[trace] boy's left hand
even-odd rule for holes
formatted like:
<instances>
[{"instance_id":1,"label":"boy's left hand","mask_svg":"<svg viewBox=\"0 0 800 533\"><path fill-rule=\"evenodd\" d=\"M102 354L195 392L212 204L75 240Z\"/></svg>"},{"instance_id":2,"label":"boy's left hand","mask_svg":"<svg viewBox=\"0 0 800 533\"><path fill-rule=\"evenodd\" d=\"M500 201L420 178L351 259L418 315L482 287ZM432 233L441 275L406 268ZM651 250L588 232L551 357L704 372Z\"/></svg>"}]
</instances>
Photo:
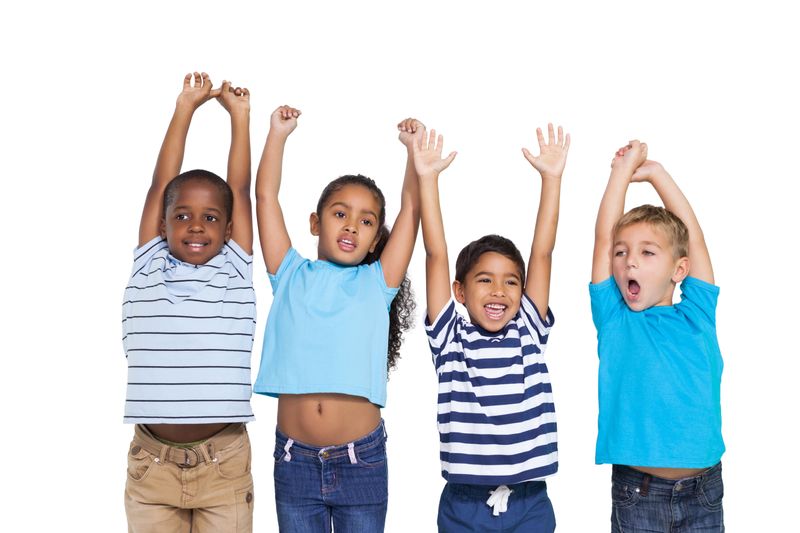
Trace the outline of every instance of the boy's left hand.
<instances>
[{"instance_id":1,"label":"boy's left hand","mask_svg":"<svg viewBox=\"0 0 800 533\"><path fill-rule=\"evenodd\" d=\"M537 128L537 137L540 150L539 156L535 156L526 148L522 149L524 156L535 169L545 178L560 179L564 169L570 144L570 134L564 135L562 127L557 128L557 138L554 131L553 123L548 123L548 139L546 143L541 128Z\"/></svg>"},{"instance_id":2,"label":"boy's left hand","mask_svg":"<svg viewBox=\"0 0 800 533\"><path fill-rule=\"evenodd\" d=\"M398 123L397 127L400 133L398 137L400 141L408 150L412 150L415 137L418 132L421 134L425 129L424 123L414 118L407 118Z\"/></svg>"},{"instance_id":3,"label":"boy's left hand","mask_svg":"<svg viewBox=\"0 0 800 533\"><path fill-rule=\"evenodd\" d=\"M631 182L651 182L660 175L666 172L662 165L655 161L649 160L645 160L635 171L631 177Z\"/></svg>"},{"instance_id":4,"label":"boy's left hand","mask_svg":"<svg viewBox=\"0 0 800 533\"><path fill-rule=\"evenodd\" d=\"M217 97L218 102L231 114L235 112L249 112L250 108L249 98L250 94L248 88L233 87L230 81L225 80Z\"/></svg>"}]
</instances>

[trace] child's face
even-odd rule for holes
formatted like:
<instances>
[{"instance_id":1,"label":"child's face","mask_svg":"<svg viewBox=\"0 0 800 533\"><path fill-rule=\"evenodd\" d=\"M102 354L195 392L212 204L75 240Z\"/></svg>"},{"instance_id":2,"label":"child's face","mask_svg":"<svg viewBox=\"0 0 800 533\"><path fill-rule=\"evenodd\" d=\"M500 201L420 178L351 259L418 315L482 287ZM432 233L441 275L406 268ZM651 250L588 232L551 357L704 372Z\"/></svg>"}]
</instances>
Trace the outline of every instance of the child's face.
<instances>
[{"instance_id":1,"label":"child's face","mask_svg":"<svg viewBox=\"0 0 800 533\"><path fill-rule=\"evenodd\" d=\"M456 300L466 307L472 323L480 326L487 331L496 332L503 328L518 312L522 295L522 282L517 264L507 257L496 252L486 252L481 255L478 260L467 273L463 282L455 281L452 286Z\"/></svg>"},{"instance_id":2,"label":"child's face","mask_svg":"<svg viewBox=\"0 0 800 533\"><path fill-rule=\"evenodd\" d=\"M344 265L358 265L370 251L374 251L378 239L380 204L371 191L362 185L348 184L331 194L320 213L312 213L310 217L311 234L319 237L318 252L318 259Z\"/></svg>"},{"instance_id":3,"label":"child's face","mask_svg":"<svg viewBox=\"0 0 800 533\"><path fill-rule=\"evenodd\" d=\"M217 188L210 184L200 181L188 181L181 186L173 203L167 207L161 230L162 238L166 238L172 255L179 260L196 265L205 264L220 252L226 240L230 238L232 223L227 218L222 196Z\"/></svg>"},{"instance_id":4,"label":"child's face","mask_svg":"<svg viewBox=\"0 0 800 533\"><path fill-rule=\"evenodd\" d=\"M671 305L675 284L682 280L688 273L688 258L684 257L676 259L673 254L673 248L664 232L647 223L642 222L625 227L619 231L615 237L612 253L612 272L616 283L626 303L631 310L640 311L655 306Z\"/></svg>"}]
</instances>

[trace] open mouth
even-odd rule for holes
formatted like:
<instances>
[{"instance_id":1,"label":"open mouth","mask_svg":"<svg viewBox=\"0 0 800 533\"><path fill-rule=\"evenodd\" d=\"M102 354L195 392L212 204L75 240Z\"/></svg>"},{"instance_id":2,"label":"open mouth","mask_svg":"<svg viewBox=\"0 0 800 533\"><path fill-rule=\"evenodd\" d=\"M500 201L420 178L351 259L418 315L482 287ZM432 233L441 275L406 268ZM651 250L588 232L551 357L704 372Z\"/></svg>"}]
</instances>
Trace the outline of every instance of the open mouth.
<instances>
[{"instance_id":1,"label":"open mouth","mask_svg":"<svg viewBox=\"0 0 800 533\"><path fill-rule=\"evenodd\" d=\"M208 245L208 242L186 242L184 243L190 250L197 251L202 250L204 247Z\"/></svg>"},{"instance_id":2,"label":"open mouth","mask_svg":"<svg viewBox=\"0 0 800 533\"><path fill-rule=\"evenodd\" d=\"M342 251L348 252L352 252L356 247L355 241L347 238L342 238L337 240L337 244Z\"/></svg>"},{"instance_id":3,"label":"open mouth","mask_svg":"<svg viewBox=\"0 0 800 533\"><path fill-rule=\"evenodd\" d=\"M632 300L633 299L637 299L640 292L640 287L639 283L635 280L628 280L628 292Z\"/></svg>"},{"instance_id":4,"label":"open mouth","mask_svg":"<svg viewBox=\"0 0 800 533\"><path fill-rule=\"evenodd\" d=\"M492 320L498 320L502 318L508 306L500 304L491 303L485 305L484 308L487 317Z\"/></svg>"}]
</instances>

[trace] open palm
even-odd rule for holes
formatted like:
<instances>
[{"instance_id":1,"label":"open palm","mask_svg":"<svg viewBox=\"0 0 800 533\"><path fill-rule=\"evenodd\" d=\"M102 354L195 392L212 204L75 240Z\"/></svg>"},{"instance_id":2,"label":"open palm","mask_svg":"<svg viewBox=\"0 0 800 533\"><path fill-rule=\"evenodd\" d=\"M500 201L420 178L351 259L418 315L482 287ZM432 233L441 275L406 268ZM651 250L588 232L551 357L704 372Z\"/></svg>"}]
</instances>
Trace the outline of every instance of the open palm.
<instances>
[{"instance_id":1,"label":"open palm","mask_svg":"<svg viewBox=\"0 0 800 533\"><path fill-rule=\"evenodd\" d=\"M413 144L415 169L420 176L424 175L437 174L447 168L456 156L456 152L452 152L445 158L442 157L443 144L443 136L439 135L437 139L435 130L431 130L430 135L426 137L424 129Z\"/></svg>"},{"instance_id":2,"label":"open palm","mask_svg":"<svg viewBox=\"0 0 800 533\"><path fill-rule=\"evenodd\" d=\"M570 144L570 134L564 135L562 127L558 127L556 136L552 123L548 125L548 139L546 143L541 128L536 128L537 136L540 152L539 156L535 156L528 150L523 147L523 153L526 158L537 171L544 176L555 178L560 178L564 169Z\"/></svg>"}]
</instances>

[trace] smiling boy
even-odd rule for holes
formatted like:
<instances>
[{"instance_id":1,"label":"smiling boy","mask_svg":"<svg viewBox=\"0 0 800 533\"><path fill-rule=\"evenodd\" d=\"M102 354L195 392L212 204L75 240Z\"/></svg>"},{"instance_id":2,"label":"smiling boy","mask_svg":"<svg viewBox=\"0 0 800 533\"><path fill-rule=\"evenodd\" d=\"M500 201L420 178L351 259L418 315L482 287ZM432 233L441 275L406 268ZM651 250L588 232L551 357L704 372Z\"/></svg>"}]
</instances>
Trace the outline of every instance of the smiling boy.
<instances>
[{"instance_id":1,"label":"smiling boy","mask_svg":"<svg viewBox=\"0 0 800 533\"><path fill-rule=\"evenodd\" d=\"M452 290L456 301L467 307L468 319L457 313L450 297L450 272L438 193L438 177L456 154L442 160L441 136L436 143L433 131L426 146L415 146L414 161L420 181L421 217L426 256L427 306L426 328L439 382L438 421L442 475L447 481L441 496L437 520L439 531L475 532L503 531L554 532L554 512L543 480L558 469L555 411L549 376L543 355L554 318L549 308L551 264L558 219L561 180L570 141L559 126L557 139L551 123L546 143L540 129L536 129L541 155L534 156L524 148L523 154L541 175L542 187L526 281L524 260L512 241L496 235L488 235L469 244L459 253Z\"/></svg>"},{"instance_id":2,"label":"smiling boy","mask_svg":"<svg viewBox=\"0 0 800 533\"><path fill-rule=\"evenodd\" d=\"M633 140L615 154L610 178L598 212L590 293L593 319L598 332L599 372L599 412L596 463L613 464L611 531L723 531L721 459L724 448L721 432L720 388L722 360L716 336L715 313L718 293L704 237L692 208L674 181L659 163L647 160L647 145ZM665 208L643 205L622 215L627 188L630 182L650 182L664 203ZM672 305L673 292L681 282L682 302Z\"/></svg>"}]
</instances>

